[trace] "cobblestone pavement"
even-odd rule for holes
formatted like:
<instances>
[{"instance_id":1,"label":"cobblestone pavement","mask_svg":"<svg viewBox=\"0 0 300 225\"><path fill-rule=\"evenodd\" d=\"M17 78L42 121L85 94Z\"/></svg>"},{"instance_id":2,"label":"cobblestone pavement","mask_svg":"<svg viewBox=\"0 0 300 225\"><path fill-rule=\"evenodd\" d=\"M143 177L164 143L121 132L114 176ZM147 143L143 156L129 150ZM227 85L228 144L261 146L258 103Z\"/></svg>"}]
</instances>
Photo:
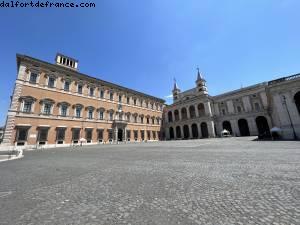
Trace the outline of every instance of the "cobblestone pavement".
<instances>
[{"instance_id":1,"label":"cobblestone pavement","mask_svg":"<svg viewBox=\"0 0 300 225\"><path fill-rule=\"evenodd\" d=\"M66 148L38 151L26 152L23 159L0 163L0 224L18 225L23 224L49 225L58 224L128 224L182 224L186 225L193 224L271 224L300 225L300 142L263 142L251 141L251 138L229 138L227 139L215 139L134 144L88 146L81 148Z\"/></svg>"}]
</instances>

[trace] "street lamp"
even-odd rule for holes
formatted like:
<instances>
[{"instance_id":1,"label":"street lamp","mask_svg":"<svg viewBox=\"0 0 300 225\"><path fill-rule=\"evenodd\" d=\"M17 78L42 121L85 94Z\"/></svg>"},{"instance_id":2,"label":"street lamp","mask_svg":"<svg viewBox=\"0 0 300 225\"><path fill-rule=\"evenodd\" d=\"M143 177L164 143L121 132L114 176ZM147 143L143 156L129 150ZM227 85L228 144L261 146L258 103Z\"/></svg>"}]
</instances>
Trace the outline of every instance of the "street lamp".
<instances>
[{"instance_id":1,"label":"street lamp","mask_svg":"<svg viewBox=\"0 0 300 225\"><path fill-rule=\"evenodd\" d=\"M289 111L289 110L286 103L286 98L284 95L282 96L283 100L282 104L285 105L287 112L290 122L291 127L292 127L294 139L297 140L298 139L293 125Z\"/></svg>"}]
</instances>

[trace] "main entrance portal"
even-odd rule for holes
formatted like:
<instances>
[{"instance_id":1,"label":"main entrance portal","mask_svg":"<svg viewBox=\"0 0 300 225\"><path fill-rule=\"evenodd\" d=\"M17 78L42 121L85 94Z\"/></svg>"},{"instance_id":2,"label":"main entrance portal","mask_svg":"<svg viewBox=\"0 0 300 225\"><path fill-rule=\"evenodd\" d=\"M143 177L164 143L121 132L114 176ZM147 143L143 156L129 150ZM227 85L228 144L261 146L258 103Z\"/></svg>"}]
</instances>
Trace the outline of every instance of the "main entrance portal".
<instances>
[{"instance_id":1,"label":"main entrance portal","mask_svg":"<svg viewBox=\"0 0 300 225\"><path fill-rule=\"evenodd\" d=\"M118 129L118 141L123 141L123 129Z\"/></svg>"}]
</instances>

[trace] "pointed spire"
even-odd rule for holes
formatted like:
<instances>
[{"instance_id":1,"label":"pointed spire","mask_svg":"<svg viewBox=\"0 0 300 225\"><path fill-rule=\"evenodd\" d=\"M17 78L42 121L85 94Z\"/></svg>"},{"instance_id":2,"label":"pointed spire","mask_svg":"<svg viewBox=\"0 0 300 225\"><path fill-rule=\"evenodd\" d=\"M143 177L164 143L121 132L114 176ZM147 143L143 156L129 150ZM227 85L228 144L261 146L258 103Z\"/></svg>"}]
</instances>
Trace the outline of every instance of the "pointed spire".
<instances>
[{"instance_id":1,"label":"pointed spire","mask_svg":"<svg viewBox=\"0 0 300 225\"><path fill-rule=\"evenodd\" d=\"M175 78L173 78L174 80L174 86L173 90L179 90L179 87L178 86Z\"/></svg>"},{"instance_id":2,"label":"pointed spire","mask_svg":"<svg viewBox=\"0 0 300 225\"><path fill-rule=\"evenodd\" d=\"M197 67L197 80L203 80L203 77L201 73L200 72L199 67Z\"/></svg>"}]
</instances>

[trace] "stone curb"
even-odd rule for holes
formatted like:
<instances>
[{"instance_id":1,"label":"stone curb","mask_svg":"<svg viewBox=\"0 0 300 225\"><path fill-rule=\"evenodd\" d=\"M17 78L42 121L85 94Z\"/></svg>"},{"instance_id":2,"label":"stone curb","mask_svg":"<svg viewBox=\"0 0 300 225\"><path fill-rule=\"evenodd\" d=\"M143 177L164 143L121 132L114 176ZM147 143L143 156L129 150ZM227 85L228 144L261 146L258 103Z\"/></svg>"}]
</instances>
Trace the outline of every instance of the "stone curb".
<instances>
[{"instance_id":1,"label":"stone curb","mask_svg":"<svg viewBox=\"0 0 300 225\"><path fill-rule=\"evenodd\" d=\"M4 159L0 159L0 162L8 161L22 158L24 157L23 152L23 150L17 150L17 153L15 154L6 154L1 156L7 156L7 158L5 157Z\"/></svg>"}]
</instances>

